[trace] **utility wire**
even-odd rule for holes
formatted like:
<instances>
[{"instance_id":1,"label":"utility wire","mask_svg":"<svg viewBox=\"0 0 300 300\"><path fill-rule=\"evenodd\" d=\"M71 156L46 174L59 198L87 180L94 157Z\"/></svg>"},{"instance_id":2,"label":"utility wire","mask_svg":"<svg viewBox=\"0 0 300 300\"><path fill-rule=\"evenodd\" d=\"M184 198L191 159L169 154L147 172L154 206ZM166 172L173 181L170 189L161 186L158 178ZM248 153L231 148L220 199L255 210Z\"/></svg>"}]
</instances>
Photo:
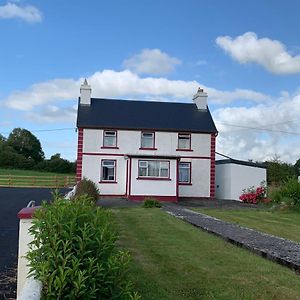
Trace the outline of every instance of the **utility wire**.
<instances>
[{"instance_id":1,"label":"utility wire","mask_svg":"<svg viewBox=\"0 0 300 300\"><path fill-rule=\"evenodd\" d=\"M76 128L74 127L70 128L64 128L48 129L33 130L25 129L31 132L50 132L59 131L72 130L76 130ZM0 132L0 134L10 134L10 132Z\"/></svg>"}]
</instances>

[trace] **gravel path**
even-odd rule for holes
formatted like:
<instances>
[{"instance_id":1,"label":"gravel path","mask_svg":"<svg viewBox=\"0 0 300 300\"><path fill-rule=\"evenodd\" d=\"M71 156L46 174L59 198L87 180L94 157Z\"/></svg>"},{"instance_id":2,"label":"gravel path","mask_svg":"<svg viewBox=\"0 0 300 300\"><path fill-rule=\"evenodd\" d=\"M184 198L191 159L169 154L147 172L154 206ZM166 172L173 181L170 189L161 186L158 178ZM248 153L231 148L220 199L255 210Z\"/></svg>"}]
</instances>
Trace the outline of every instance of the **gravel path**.
<instances>
[{"instance_id":1,"label":"gravel path","mask_svg":"<svg viewBox=\"0 0 300 300\"><path fill-rule=\"evenodd\" d=\"M198 213L177 204L167 204L169 205L164 205L163 210L170 214L187 222L201 229L218 236L233 244L247 249L268 259L288 267L300 273L300 243L293 242L289 240L263 233L247 228L243 227L208 216L204 214Z\"/></svg>"}]
</instances>

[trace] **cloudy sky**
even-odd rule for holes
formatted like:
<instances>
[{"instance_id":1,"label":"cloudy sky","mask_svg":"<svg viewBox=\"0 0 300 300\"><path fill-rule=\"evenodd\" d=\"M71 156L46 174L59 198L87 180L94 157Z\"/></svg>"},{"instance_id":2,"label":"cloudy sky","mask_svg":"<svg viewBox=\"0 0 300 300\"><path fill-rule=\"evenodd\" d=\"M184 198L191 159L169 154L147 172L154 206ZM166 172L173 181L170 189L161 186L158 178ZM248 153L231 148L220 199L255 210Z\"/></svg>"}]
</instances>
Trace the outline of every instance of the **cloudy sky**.
<instances>
[{"instance_id":1,"label":"cloudy sky","mask_svg":"<svg viewBox=\"0 0 300 300\"><path fill-rule=\"evenodd\" d=\"M45 1L26 0L0 1L0 30L1 36L0 59L0 133L6 136L15 126L31 130L40 140L47 157L58 152L72 161L76 158L76 110L80 85L86 77L93 88L93 97L105 97L129 99L190 102L199 85L209 93L208 103L219 131L217 141L217 151L238 159L266 160L278 156L281 160L293 163L300 158L300 36L299 18L300 2L296 0L275 1L267 0L205 0L163 0L84 0L65 1L57 0Z\"/></svg>"}]
</instances>

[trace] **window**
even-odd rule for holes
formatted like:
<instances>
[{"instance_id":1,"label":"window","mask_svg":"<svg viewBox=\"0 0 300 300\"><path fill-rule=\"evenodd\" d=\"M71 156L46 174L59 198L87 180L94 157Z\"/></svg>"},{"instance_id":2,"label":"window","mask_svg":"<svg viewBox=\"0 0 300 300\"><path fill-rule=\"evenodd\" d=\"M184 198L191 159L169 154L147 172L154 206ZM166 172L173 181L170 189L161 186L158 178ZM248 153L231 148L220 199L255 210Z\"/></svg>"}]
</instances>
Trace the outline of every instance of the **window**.
<instances>
[{"instance_id":1,"label":"window","mask_svg":"<svg viewBox=\"0 0 300 300\"><path fill-rule=\"evenodd\" d=\"M115 182L116 180L115 176L116 170L116 161L114 160L102 160L102 174L101 181L111 181Z\"/></svg>"},{"instance_id":2,"label":"window","mask_svg":"<svg viewBox=\"0 0 300 300\"><path fill-rule=\"evenodd\" d=\"M180 163L179 164L179 175L178 182L184 184L190 184L191 182L191 163L189 162L182 162Z\"/></svg>"},{"instance_id":3,"label":"window","mask_svg":"<svg viewBox=\"0 0 300 300\"><path fill-rule=\"evenodd\" d=\"M154 160L145 161L140 160L138 163L139 168L138 172L138 176L141 177L164 178L169 178L169 161L152 161Z\"/></svg>"},{"instance_id":4,"label":"window","mask_svg":"<svg viewBox=\"0 0 300 300\"><path fill-rule=\"evenodd\" d=\"M115 131L104 131L103 135L103 147L110 147L112 148L117 146L117 132Z\"/></svg>"},{"instance_id":5,"label":"window","mask_svg":"<svg viewBox=\"0 0 300 300\"><path fill-rule=\"evenodd\" d=\"M178 150L190 150L191 148L191 134L178 134Z\"/></svg>"},{"instance_id":6,"label":"window","mask_svg":"<svg viewBox=\"0 0 300 300\"><path fill-rule=\"evenodd\" d=\"M154 149L154 144L155 146L154 139L155 137L154 132L142 132L141 135L141 148L148 149Z\"/></svg>"}]
</instances>

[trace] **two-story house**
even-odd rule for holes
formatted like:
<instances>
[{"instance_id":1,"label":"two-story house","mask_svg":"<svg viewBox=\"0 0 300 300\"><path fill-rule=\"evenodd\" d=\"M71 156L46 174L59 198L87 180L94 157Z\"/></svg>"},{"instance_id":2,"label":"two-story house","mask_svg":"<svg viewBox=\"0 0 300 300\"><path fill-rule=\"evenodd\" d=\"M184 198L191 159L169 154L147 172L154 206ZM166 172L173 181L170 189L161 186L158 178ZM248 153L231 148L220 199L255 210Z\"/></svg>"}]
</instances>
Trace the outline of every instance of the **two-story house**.
<instances>
[{"instance_id":1,"label":"two-story house","mask_svg":"<svg viewBox=\"0 0 300 300\"><path fill-rule=\"evenodd\" d=\"M207 106L207 94L201 89L194 95L192 103L184 103L149 101L118 100L91 98L91 88L85 80L80 90L81 94L79 99L77 125L78 135L77 180L85 177L95 182L99 186L101 196L125 197L131 200L143 200L147 197L152 197L164 201L177 201L179 197L206 198L213 198L215 191L215 141L217 134L217 130Z\"/></svg>"}]
</instances>

